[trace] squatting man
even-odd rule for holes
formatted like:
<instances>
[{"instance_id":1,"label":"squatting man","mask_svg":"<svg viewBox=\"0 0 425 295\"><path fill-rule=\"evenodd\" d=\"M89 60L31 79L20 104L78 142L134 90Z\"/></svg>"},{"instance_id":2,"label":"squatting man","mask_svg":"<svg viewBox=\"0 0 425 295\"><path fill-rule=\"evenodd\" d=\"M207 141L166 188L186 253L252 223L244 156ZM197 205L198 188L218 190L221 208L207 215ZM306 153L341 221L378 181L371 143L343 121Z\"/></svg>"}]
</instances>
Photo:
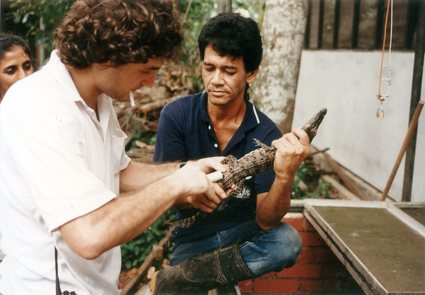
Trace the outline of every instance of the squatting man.
<instances>
[{"instance_id":1,"label":"squatting man","mask_svg":"<svg viewBox=\"0 0 425 295\"><path fill-rule=\"evenodd\" d=\"M198 209L211 213L205 218L186 227L184 222L173 230L174 244L170 267L158 272L152 279L151 288L155 294L169 294L202 291L219 287L218 294L237 294L237 282L262 275L273 271L277 272L294 265L301 250L301 238L297 231L288 224L281 222L283 216L288 212L293 181L297 167L310 152L309 138L303 130L297 129L283 136L275 124L249 101L249 84L255 80L262 58L262 44L260 32L255 21L234 13L222 13L208 21L201 31L198 41L200 56L202 63L202 76L205 88L204 92L180 98L168 104L161 113L155 146L154 161L161 162L194 160L214 156L233 156L238 159L258 148L254 139L278 148L274 168L245 180L244 186L239 194L227 200L227 207L216 208L222 202L219 198L211 200L200 195L180 198L174 205L178 210L176 220L196 220Z\"/></svg>"}]
</instances>

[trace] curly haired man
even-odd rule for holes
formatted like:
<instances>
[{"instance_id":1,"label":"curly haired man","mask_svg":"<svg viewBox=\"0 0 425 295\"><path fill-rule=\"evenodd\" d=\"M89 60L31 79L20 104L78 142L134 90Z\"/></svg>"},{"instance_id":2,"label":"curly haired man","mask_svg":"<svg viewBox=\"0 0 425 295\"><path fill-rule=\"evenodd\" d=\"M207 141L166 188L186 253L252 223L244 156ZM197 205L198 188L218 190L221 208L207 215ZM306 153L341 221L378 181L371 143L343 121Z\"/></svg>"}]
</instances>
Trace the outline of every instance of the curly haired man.
<instances>
[{"instance_id":1,"label":"curly haired man","mask_svg":"<svg viewBox=\"0 0 425 295\"><path fill-rule=\"evenodd\" d=\"M213 169L225 171L220 157L191 162L180 169L178 163L151 165L132 162L123 152L126 135L122 132L112 105L112 98L123 102L129 100L131 92L143 86L152 87L157 71L166 60L178 56L183 38L178 16L173 13L172 1L77 0L55 35L56 50L52 52L49 63L38 72L15 83L7 92L0 106L0 223L2 235L1 250L7 255L0 265L0 292L4 295L41 294L59 294L63 291L80 295L97 294L118 294L118 278L121 264L120 245L134 238L146 229L181 197L201 194L215 200L226 195L205 176Z\"/></svg>"}]
</instances>

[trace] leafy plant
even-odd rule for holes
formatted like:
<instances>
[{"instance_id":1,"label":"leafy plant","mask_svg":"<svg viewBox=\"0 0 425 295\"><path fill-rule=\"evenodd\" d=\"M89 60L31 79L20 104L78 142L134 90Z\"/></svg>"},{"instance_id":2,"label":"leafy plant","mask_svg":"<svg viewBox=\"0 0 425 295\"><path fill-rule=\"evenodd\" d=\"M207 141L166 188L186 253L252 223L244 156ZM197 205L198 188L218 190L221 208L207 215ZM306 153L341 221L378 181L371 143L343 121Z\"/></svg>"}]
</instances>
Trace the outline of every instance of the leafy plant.
<instances>
[{"instance_id":1,"label":"leafy plant","mask_svg":"<svg viewBox=\"0 0 425 295\"><path fill-rule=\"evenodd\" d=\"M260 30L262 25L264 15L265 7L265 0L233 0L232 3L232 8L235 12L236 9L242 9L246 10L250 13L250 17L258 23Z\"/></svg>"},{"instance_id":2,"label":"leafy plant","mask_svg":"<svg viewBox=\"0 0 425 295\"><path fill-rule=\"evenodd\" d=\"M151 145L155 144L156 140L156 133L148 130L142 130L144 131L135 132L131 133L134 134L130 142L126 147L126 151L128 151L135 148L139 148L138 147L135 142L138 141L144 142L145 143L149 145Z\"/></svg>"},{"instance_id":3,"label":"leafy plant","mask_svg":"<svg viewBox=\"0 0 425 295\"><path fill-rule=\"evenodd\" d=\"M181 18L184 29L185 44L183 50L182 63L186 66L190 67L194 69L201 66L197 40L202 28L208 20L216 15L217 0L193 0L181 0L180 3ZM265 5L265 0L234 0L232 3L232 10L243 9L248 11L253 19L256 20L260 27L260 29L264 13ZM190 78L193 84L197 85L196 90L203 91L203 84L200 70L196 70L190 73Z\"/></svg>"},{"instance_id":4,"label":"leafy plant","mask_svg":"<svg viewBox=\"0 0 425 295\"><path fill-rule=\"evenodd\" d=\"M11 3L10 7L14 10L8 17L13 17L15 24L22 23L29 29L25 37L25 38L34 37L36 42L39 42L45 49L49 53L52 49L53 33L63 18L63 15L68 12L71 6L76 0L57 0L53 1L45 0L7 0Z\"/></svg>"},{"instance_id":5,"label":"leafy plant","mask_svg":"<svg viewBox=\"0 0 425 295\"><path fill-rule=\"evenodd\" d=\"M320 175L313 173L303 162L298 168L296 172L296 177L293 183L292 191L291 196L292 199L299 199L314 198L325 197L325 198L329 197L329 193L328 188L331 188L331 183L320 181ZM308 186L308 190L304 191L298 186L301 180Z\"/></svg>"},{"instance_id":6,"label":"leafy plant","mask_svg":"<svg viewBox=\"0 0 425 295\"><path fill-rule=\"evenodd\" d=\"M139 267L152 251L152 246L156 244L165 236L166 230L161 229L161 225L168 220L174 220L175 215L176 211L173 208L169 210L155 222L152 226L147 229L141 234L132 240L121 246L122 264L123 269L129 270L135 267ZM165 257L169 256L171 252L172 248L170 247L167 253L165 253Z\"/></svg>"}]
</instances>

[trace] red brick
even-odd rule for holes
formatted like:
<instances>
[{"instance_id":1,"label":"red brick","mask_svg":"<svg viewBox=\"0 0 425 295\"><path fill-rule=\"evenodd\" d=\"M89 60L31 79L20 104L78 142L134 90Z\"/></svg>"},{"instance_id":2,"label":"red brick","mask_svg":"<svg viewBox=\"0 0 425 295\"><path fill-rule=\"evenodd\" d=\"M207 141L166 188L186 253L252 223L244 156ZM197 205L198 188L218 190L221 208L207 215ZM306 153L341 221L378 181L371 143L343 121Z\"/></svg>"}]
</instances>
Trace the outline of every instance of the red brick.
<instances>
[{"instance_id":1,"label":"red brick","mask_svg":"<svg viewBox=\"0 0 425 295\"><path fill-rule=\"evenodd\" d=\"M349 277L350 275L348 271L344 266L342 263L334 263L336 264L323 265L322 269L322 273L323 277Z\"/></svg>"},{"instance_id":2,"label":"red brick","mask_svg":"<svg viewBox=\"0 0 425 295\"><path fill-rule=\"evenodd\" d=\"M319 234L314 232L303 232L299 233L302 239L302 242L304 247L321 246L323 245L323 241Z\"/></svg>"},{"instance_id":3,"label":"red brick","mask_svg":"<svg viewBox=\"0 0 425 295\"><path fill-rule=\"evenodd\" d=\"M271 280L269 279L265 279L263 280L255 280L254 285L254 292L257 293L294 293L298 291L298 280L275 279Z\"/></svg>"},{"instance_id":4,"label":"red brick","mask_svg":"<svg viewBox=\"0 0 425 295\"><path fill-rule=\"evenodd\" d=\"M247 280L245 281L239 282L238 284L241 293L245 293L252 294L253 290L252 291L253 285L253 281L251 280Z\"/></svg>"},{"instance_id":5,"label":"red brick","mask_svg":"<svg viewBox=\"0 0 425 295\"><path fill-rule=\"evenodd\" d=\"M305 231L316 231L316 230L310 222L306 219L305 220Z\"/></svg>"},{"instance_id":6,"label":"red brick","mask_svg":"<svg viewBox=\"0 0 425 295\"><path fill-rule=\"evenodd\" d=\"M300 291L320 292L327 291L337 291L339 290L338 285L338 280L333 279L329 279L324 281L314 280L301 280L300 282L301 284Z\"/></svg>"},{"instance_id":7,"label":"red brick","mask_svg":"<svg viewBox=\"0 0 425 295\"><path fill-rule=\"evenodd\" d=\"M300 262L305 263L309 263L328 262L333 262L338 261L338 260L331 250L328 248L320 247L322 248L303 248L301 252L301 257Z\"/></svg>"},{"instance_id":8,"label":"red brick","mask_svg":"<svg viewBox=\"0 0 425 295\"><path fill-rule=\"evenodd\" d=\"M276 277L276 273L275 272L272 272L265 274L260 277L264 278L272 278Z\"/></svg>"},{"instance_id":9,"label":"red brick","mask_svg":"<svg viewBox=\"0 0 425 295\"><path fill-rule=\"evenodd\" d=\"M298 231L304 231L304 217L300 216L301 217L293 217L283 218L282 221L292 226Z\"/></svg>"},{"instance_id":10,"label":"red brick","mask_svg":"<svg viewBox=\"0 0 425 295\"><path fill-rule=\"evenodd\" d=\"M324 286L324 290L329 291L336 291L340 289L339 286L340 280L334 279L327 279L325 282Z\"/></svg>"},{"instance_id":11,"label":"red brick","mask_svg":"<svg viewBox=\"0 0 425 295\"><path fill-rule=\"evenodd\" d=\"M321 271L321 265L319 264L297 264L292 267L288 269L285 269L277 274L278 277L295 278L313 278L320 277Z\"/></svg>"}]
</instances>

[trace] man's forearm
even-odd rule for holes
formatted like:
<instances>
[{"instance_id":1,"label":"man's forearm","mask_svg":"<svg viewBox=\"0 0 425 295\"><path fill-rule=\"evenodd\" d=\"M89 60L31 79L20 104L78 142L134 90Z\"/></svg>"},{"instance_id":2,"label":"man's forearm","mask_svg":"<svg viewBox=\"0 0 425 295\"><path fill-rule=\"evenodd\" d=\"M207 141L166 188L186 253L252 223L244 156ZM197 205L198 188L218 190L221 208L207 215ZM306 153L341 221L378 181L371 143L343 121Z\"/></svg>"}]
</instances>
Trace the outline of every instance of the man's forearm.
<instances>
[{"instance_id":1,"label":"man's forearm","mask_svg":"<svg viewBox=\"0 0 425 295\"><path fill-rule=\"evenodd\" d=\"M269 192L257 196L257 209L256 218L257 222L261 228L265 230L273 228L277 226L289 210L290 206L291 194L292 190L293 178L290 174L289 176L283 179L278 179L276 178Z\"/></svg>"},{"instance_id":2,"label":"man's forearm","mask_svg":"<svg viewBox=\"0 0 425 295\"><path fill-rule=\"evenodd\" d=\"M183 169L178 169L178 164L169 164L169 170L158 171L149 168L148 173L163 173L161 179L144 188L120 195L96 210L76 218L61 226L60 231L71 249L76 253L86 259L94 259L109 249L122 244L137 236L146 229L171 207L178 198L194 195L204 195L209 199L216 199L216 188L206 175L213 169L224 172L227 168L221 164L221 157L204 159L187 165ZM150 177L151 182L156 177ZM134 166L129 169L136 169ZM176 171L170 174L172 170Z\"/></svg>"},{"instance_id":3,"label":"man's forearm","mask_svg":"<svg viewBox=\"0 0 425 295\"><path fill-rule=\"evenodd\" d=\"M278 225L285 214L289 211L293 181L298 167L310 152L309 138L307 133L300 129L295 129L293 132L285 134L279 139L272 142L272 145L277 149L275 158L274 167L276 178L268 194L257 197L257 213L256 218L260 227L264 229L270 229Z\"/></svg>"},{"instance_id":4,"label":"man's forearm","mask_svg":"<svg viewBox=\"0 0 425 295\"><path fill-rule=\"evenodd\" d=\"M155 164L139 163L141 162L132 161L127 168L120 172L120 192L123 193L129 192L145 188L149 185L167 176L176 171L179 167L179 163Z\"/></svg>"},{"instance_id":5,"label":"man's forearm","mask_svg":"<svg viewBox=\"0 0 425 295\"><path fill-rule=\"evenodd\" d=\"M148 228L163 214L171 207L175 200L181 193L181 186L174 176L170 176L164 178L142 190L140 190L126 194L121 194L116 198L98 209L86 215L73 220L64 225L60 228L61 232L71 249L84 258L89 259L94 259L104 252L112 248L122 244L132 239Z\"/></svg>"}]
</instances>

